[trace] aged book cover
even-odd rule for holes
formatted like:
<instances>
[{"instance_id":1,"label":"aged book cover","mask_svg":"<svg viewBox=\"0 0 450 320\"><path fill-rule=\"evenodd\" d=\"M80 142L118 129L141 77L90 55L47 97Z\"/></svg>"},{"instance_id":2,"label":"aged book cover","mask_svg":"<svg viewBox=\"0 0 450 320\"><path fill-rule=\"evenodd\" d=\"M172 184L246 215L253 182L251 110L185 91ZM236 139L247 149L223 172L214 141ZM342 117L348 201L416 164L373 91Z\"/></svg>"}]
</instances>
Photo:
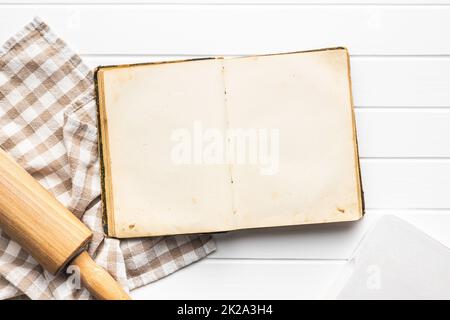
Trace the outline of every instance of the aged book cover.
<instances>
[{"instance_id":1,"label":"aged book cover","mask_svg":"<svg viewBox=\"0 0 450 320\"><path fill-rule=\"evenodd\" d=\"M119 238L214 232L240 229L357 220L362 216L364 211L351 87L348 52L344 47L300 52L233 58L214 58L129 65L99 67L96 72L104 210L108 235Z\"/></svg>"}]
</instances>

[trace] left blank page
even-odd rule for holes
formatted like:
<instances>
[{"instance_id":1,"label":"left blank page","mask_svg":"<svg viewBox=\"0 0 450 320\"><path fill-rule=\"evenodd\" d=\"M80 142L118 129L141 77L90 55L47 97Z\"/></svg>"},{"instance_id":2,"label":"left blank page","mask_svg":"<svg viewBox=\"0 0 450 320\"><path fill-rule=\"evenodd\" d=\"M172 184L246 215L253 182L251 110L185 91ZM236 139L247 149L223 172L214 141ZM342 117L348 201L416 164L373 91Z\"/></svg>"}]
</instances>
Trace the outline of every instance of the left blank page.
<instances>
[{"instance_id":1,"label":"left blank page","mask_svg":"<svg viewBox=\"0 0 450 320\"><path fill-rule=\"evenodd\" d=\"M194 61L190 63L167 63L119 68L103 69L104 104L108 125L108 135L113 201L113 226L109 226L109 234L118 238L190 233L217 230L217 226L226 229L234 227L231 220L231 189L228 165L203 165L181 164L173 160L174 134L181 129L192 133L194 124L199 124L204 128L216 128L222 131L226 126L225 108L223 94L222 61L214 59Z\"/></svg>"}]
</instances>

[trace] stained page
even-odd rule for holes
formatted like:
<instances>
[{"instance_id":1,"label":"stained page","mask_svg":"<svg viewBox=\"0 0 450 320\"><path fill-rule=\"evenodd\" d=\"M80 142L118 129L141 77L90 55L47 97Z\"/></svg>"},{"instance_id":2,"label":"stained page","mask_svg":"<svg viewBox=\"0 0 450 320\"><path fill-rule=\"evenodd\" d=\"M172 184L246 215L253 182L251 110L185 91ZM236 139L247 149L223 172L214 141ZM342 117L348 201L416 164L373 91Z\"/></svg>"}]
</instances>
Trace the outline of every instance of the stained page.
<instances>
[{"instance_id":1,"label":"stained page","mask_svg":"<svg viewBox=\"0 0 450 320\"><path fill-rule=\"evenodd\" d=\"M146 235L177 234L197 232L207 232L221 228L230 228L231 196L228 164L203 164L203 135L206 128L214 128L222 132L225 126L222 69L220 60L212 59L181 63L168 63L121 68L115 68L104 71L105 103L107 118L113 201L113 219L113 234L118 237L129 237Z\"/></svg>"},{"instance_id":2,"label":"stained page","mask_svg":"<svg viewBox=\"0 0 450 320\"><path fill-rule=\"evenodd\" d=\"M361 217L362 210L351 98L347 53L345 49L329 50L232 59L224 61L227 111L230 127L247 129L247 137L257 136L247 154L247 161L240 161L244 164L233 166L233 205L236 225L240 228L356 220Z\"/></svg>"}]
</instances>

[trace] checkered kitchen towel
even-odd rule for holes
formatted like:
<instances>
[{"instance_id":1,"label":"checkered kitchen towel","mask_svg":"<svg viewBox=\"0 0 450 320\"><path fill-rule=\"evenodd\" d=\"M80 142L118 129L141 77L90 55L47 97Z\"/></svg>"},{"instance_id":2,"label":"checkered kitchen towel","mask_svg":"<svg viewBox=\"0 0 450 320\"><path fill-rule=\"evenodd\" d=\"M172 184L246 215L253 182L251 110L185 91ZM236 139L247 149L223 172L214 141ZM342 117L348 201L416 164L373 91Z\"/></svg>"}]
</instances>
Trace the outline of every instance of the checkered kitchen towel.
<instances>
[{"instance_id":1,"label":"checkered kitchen towel","mask_svg":"<svg viewBox=\"0 0 450 320\"><path fill-rule=\"evenodd\" d=\"M34 20L0 49L0 147L9 153L31 174L94 232L94 237L89 247L89 252L99 264L106 268L124 287L130 290L157 280L207 255L216 248L210 236L177 236L127 240L108 239L103 235L101 214L99 164L97 145L96 108L94 94L93 74L62 40L51 33L47 25L38 19ZM64 273L56 277L45 271L16 243L0 230L0 298L9 298L23 294L32 299L86 299L91 297L85 289L75 291Z\"/></svg>"}]
</instances>

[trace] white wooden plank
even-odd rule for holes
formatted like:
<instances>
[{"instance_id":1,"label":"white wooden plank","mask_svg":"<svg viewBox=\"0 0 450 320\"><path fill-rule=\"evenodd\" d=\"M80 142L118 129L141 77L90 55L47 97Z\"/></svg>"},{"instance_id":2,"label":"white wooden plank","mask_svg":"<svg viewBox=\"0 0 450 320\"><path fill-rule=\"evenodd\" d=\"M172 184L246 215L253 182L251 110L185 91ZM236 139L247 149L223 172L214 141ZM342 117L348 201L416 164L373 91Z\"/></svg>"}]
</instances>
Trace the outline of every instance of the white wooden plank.
<instances>
[{"instance_id":1,"label":"white wooden plank","mask_svg":"<svg viewBox=\"0 0 450 320\"><path fill-rule=\"evenodd\" d=\"M165 54L249 54L279 51L288 51L341 45L350 48L352 54L450 54L450 42L443 41L450 26L450 6L368 6L262 5L258 6L240 5L172 5L168 6L160 5L145 6L137 5L89 5L65 6L58 5L38 6L4 5L0 12L0 19L5 27L0 29L0 39L4 39L36 15L40 16L47 22L80 53Z\"/></svg>"},{"instance_id":2,"label":"white wooden plank","mask_svg":"<svg viewBox=\"0 0 450 320\"><path fill-rule=\"evenodd\" d=\"M450 107L450 57L380 57L376 58L370 57L351 57L351 63L352 79L355 106L364 107Z\"/></svg>"},{"instance_id":3,"label":"white wooden plank","mask_svg":"<svg viewBox=\"0 0 450 320\"><path fill-rule=\"evenodd\" d=\"M450 210L441 211L431 210L368 210L361 220L356 222L284 227L276 228L248 230L229 232L215 235L217 246L217 251L208 257L212 259L301 259L324 260L336 260L349 259L351 255L366 232L382 215L393 214L411 223L445 245L450 247Z\"/></svg>"},{"instance_id":4,"label":"white wooden plank","mask_svg":"<svg viewBox=\"0 0 450 320\"><path fill-rule=\"evenodd\" d=\"M450 57L371 57L351 56L352 81L355 107L450 107ZM82 56L83 60L93 68L99 65L104 65L173 60L179 59L194 58L199 56L157 56L153 55L133 56L117 56Z\"/></svg>"},{"instance_id":5,"label":"white wooden plank","mask_svg":"<svg viewBox=\"0 0 450 320\"><path fill-rule=\"evenodd\" d=\"M361 220L356 222L310 225L270 228L236 231L219 234L214 235L217 242L217 251L210 256L211 260L217 258L224 259L314 259L323 260L328 259L339 260L348 259L367 229L378 216L370 211Z\"/></svg>"},{"instance_id":6,"label":"white wooden plank","mask_svg":"<svg viewBox=\"0 0 450 320\"><path fill-rule=\"evenodd\" d=\"M342 267L345 262L304 261L218 260L206 259L181 270L168 277L132 292L132 298L137 299L306 299L319 298L323 296Z\"/></svg>"},{"instance_id":7,"label":"white wooden plank","mask_svg":"<svg viewBox=\"0 0 450 320\"><path fill-rule=\"evenodd\" d=\"M448 187L450 184L450 162L448 159L436 160L420 160L416 159L404 160L392 160L364 159L361 163L362 178L366 204L366 208L371 209L407 209L414 208L418 209L423 208L450 208L450 199L448 191Z\"/></svg>"},{"instance_id":8,"label":"white wooden plank","mask_svg":"<svg viewBox=\"0 0 450 320\"><path fill-rule=\"evenodd\" d=\"M360 155L362 157L450 157L450 109L411 109L407 110L397 109L356 109L356 121Z\"/></svg>"}]
</instances>

